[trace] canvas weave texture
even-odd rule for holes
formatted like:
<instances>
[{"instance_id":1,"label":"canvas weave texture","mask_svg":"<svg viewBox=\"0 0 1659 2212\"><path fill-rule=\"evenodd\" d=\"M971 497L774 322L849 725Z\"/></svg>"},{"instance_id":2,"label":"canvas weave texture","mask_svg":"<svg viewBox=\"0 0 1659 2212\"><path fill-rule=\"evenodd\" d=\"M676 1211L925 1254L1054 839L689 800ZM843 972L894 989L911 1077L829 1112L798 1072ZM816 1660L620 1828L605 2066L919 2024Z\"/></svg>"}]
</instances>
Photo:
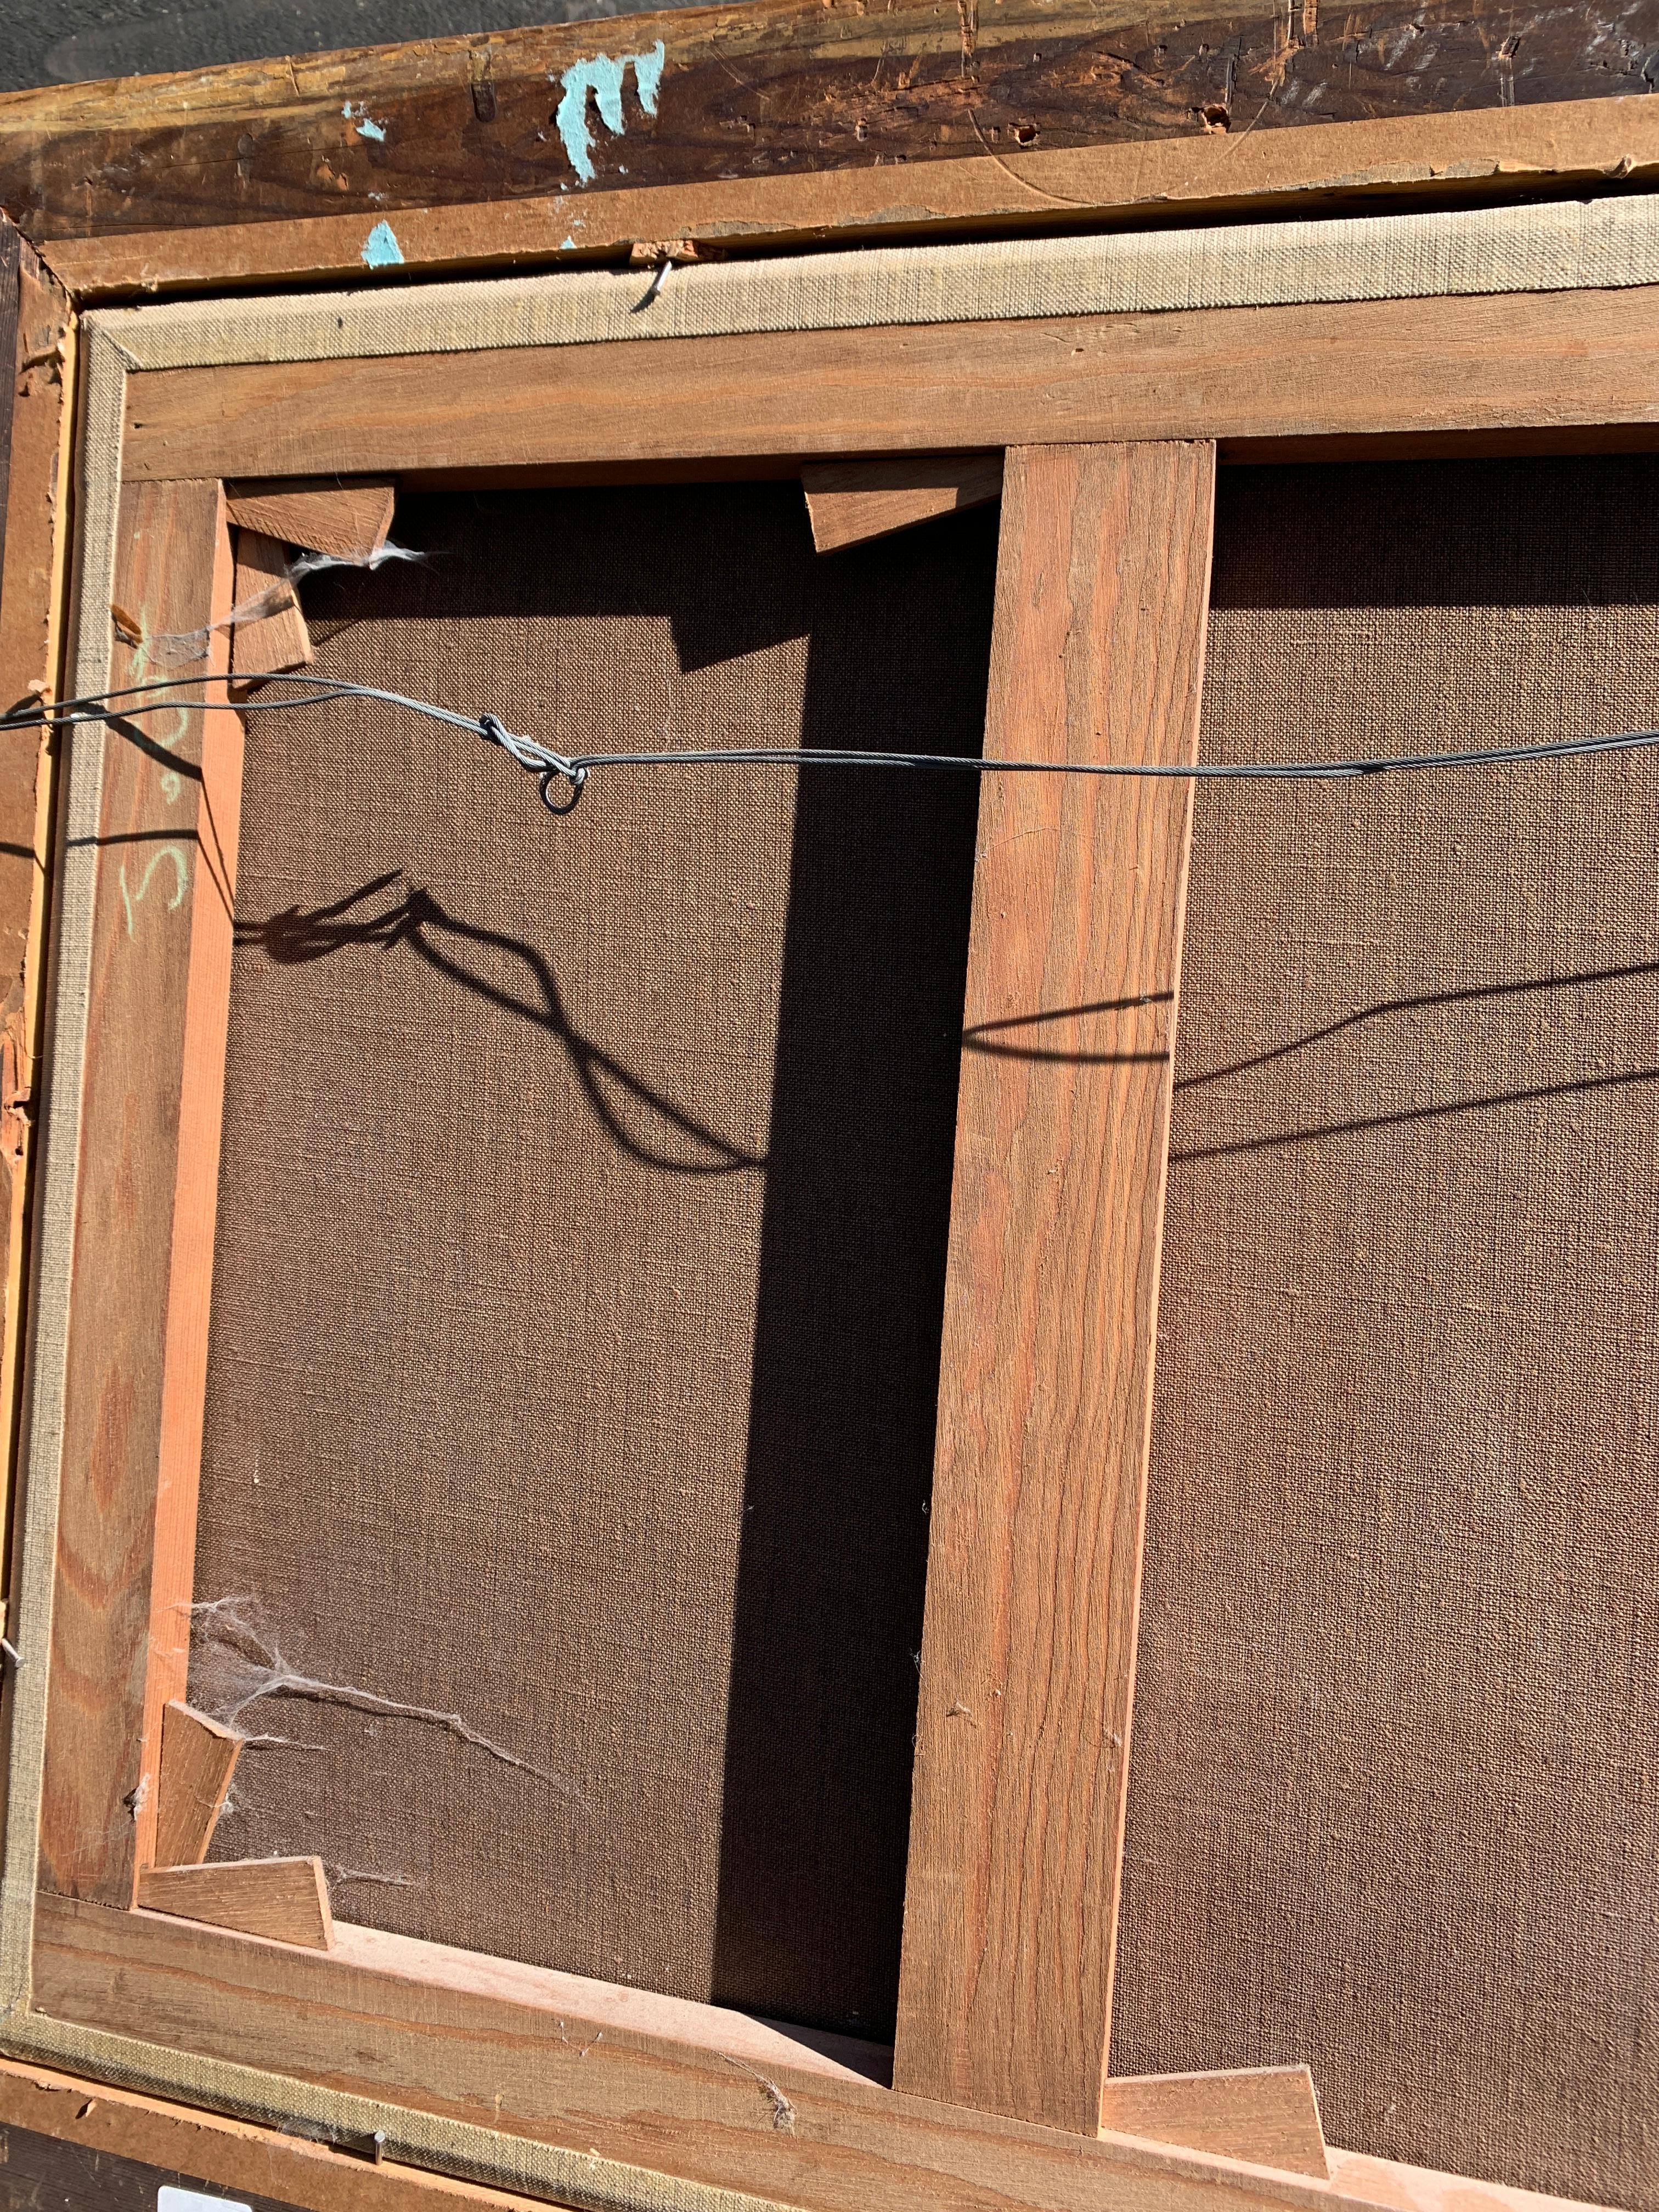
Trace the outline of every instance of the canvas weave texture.
<instances>
[{"instance_id":1,"label":"canvas weave texture","mask_svg":"<svg viewBox=\"0 0 1659 2212\"><path fill-rule=\"evenodd\" d=\"M1460 2172L1625 2206L1659 2206L1659 1530L1650 1503L1658 1448L1659 764L1647 756L1357 784L1200 786L1179 1034L1113 2070L1310 2063L1334 2142ZM1206 757L1264 760L1545 742L1659 723L1659 465L1626 459L1223 471L1203 743Z\"/></svg>"},{"instance_id":2,"label":"canvas weave texture","mask_svg":"<svg viewBox=\"0 0 1659 2212\"><path fill-rule=\"evenodd\" d=\"M533 780L477 740L362 705L250 718L198 1564L192 1695L254 1735L215 1853L318 1852L343 1919L880 2039L890 2036L896 1975L976 781L839 771L607 772L563 821L541 808ZM975 750L982 732L996 520L987 511L829 560L813 554L798 483L405 498L398 534L431 559L307 586L317 670L478 711L572 749L848 744Z\"/></svg>"},{"instance_id":3,"label":"canvas weave texture","mask_svg":"<svg viewBox=\"0 0 1659 2212\"><path fill-rule=\"evenodd\" d=\"M188 301L95 312L88 327L134 368L161 368L210 362L294 361L734 334L1280 304L1626 287L1659 283L1659 197L1643 194L1513 207L917 246L873 248L703 264L672 270L659 289L636 270L574 270L547 275L240 301Z\"/></svg>"}]
</instances>

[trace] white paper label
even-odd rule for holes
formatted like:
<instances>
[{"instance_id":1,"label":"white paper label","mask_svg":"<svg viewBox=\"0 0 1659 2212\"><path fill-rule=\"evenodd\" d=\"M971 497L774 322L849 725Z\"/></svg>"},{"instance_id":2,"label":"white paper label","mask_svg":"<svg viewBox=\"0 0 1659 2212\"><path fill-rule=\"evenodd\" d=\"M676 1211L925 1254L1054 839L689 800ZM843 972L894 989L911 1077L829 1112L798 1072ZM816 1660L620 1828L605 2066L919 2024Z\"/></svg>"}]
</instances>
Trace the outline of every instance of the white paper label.
<instances>
[{"instance_id":1,"label":"white paper label","mask_svg":"<svg viewBox=\"0 0 1659 2212\"><path fill-rule=\"evenodd\" d=\"M251 2208L244 2202L211 2196L165 2184L159 2189L156 2212L251 2212Z\"/></svg>"}]
</instances>

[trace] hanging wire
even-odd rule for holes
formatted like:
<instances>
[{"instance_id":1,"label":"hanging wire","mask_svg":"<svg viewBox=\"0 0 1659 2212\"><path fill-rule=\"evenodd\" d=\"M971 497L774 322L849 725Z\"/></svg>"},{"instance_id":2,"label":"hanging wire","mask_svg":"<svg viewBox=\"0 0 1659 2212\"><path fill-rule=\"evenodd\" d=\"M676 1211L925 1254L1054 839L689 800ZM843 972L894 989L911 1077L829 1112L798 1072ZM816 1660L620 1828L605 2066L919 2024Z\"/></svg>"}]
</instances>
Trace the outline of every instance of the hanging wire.
<instances>
[{"instance_id":1,"label":"hanging wire","mask_svg":"<svg viewBox=\"0 0 1659 2212\"><path fill-rule=\"evenodd\" d=\"M15 707L0 716L0 729L124 723L142 715L179 709L252 713L282 711L347 698L378 702L468 732L505 751L520 768L537 777L542 801L554 814L568 814L580 801L592 772L605 769L716 766L829 767L1201 781L1325 781L1431 770L1486 769L1659 747L1659 730L1646 730L1539 744L1329 761L1260 763L1060 762L849 748L802 747L672 750L563 754L538 739L513 732L491 712L472 716L387 689L335 679L278 674L257 678L261 686L291 686L286 696L231 701L179 697L188 688L225 682L218 676L167 678L64 701L53 707Z\"/></svg>"}]
</instances>

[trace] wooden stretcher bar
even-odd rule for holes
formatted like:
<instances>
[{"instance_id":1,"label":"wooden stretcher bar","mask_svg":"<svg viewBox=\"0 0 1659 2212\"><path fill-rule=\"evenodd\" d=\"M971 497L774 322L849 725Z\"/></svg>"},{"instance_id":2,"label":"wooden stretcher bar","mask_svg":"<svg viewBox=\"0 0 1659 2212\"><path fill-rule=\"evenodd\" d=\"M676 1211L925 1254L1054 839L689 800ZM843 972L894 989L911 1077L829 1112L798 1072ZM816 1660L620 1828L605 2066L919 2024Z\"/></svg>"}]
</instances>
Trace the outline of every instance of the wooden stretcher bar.
<instances>
[{"instance_id":1,"label":"wooden stretcher bar","mask_svg":"<svg viewBox=\"0 0 1659 2212\"><path fill-rule=\"evenodd\" d=\"M1175 1024L1192 822L1191 782L1023 777L989 778L981 793L957 1139L895 2081L920 2094L1086 2131L1097 2126L1106 2072L1133 1688ZM1213 524L1214 446L1016 447L1006 456L986 744L988 757L1191 763L1196 757Z\"/></svg>"},{"instance_id":2,"label":"wooden stretcher bar","mask_svg":"<svg viewBox=\"0 0 1659 2212\"><path fill-rule=\"evenodd\" d=\"M181 709L111 743L100 816L88 1063L80 1117L83 1163L72 1268L80 1285L70 1333L65 1459L79 1477L66 1496L54 1609L52 1717L40 1823L41 1879L70 1894L129 1905L140 1869L154 1863L163 1711L185 1692L207 1347L241 761L239 719ZM125 550L112 616L116 681L142 681L154 654L181 678L227 673L233 569L222 486L210 480L129 489L121 517Z\"/></svg>"},{"instance_id":3,"label":"wooden stretcher bar","mask_svg":"<svg viewBox=\"0 0 1659 2212\"><path fill-rule=\"evenodd\" d=\"M133 2212L151 2212L158 2184L169 2182L251 2202L255 2212L295 2207L305 2212L457 2212L460 2205L524 2212L544 2201L435 2174L376 2154L373 2143L333 2145L119 2088L92 2085L55 2069L0 2058L0 2122L8 2146L7 2169L15 2180L108 2192L95 2198L100 2211L110 2200L127 2212L127 2199L113 2190L131 2186ZM1388 2161L1333 2151L1332 2167L1349 2193L1394 2212L1468 2212L1468 2185ZM1562 2202L1521 2191L1481 2191L1482 2212L1562 2212Z\"/></svg>"},{"instance_id":4,"label":"wooden stretcher bar","mask_svg":"<svg viewBox=\"0 0 1659 2212\"><path fill-rule=\"evenodd\" d=\"M1048 442L1127 442L1206 437L1240 460L1531 449L1572 451L1659 442L1659 399L1650 367L1659 331L1659 287L1622 290L1377 301L598 343L493 351L139 371L129 379L124 469L130 482L279 472L325 450L342 471L495 470L765 455L889 454L1019 444L1040 424Z\"/></svg>"}]
</instances>

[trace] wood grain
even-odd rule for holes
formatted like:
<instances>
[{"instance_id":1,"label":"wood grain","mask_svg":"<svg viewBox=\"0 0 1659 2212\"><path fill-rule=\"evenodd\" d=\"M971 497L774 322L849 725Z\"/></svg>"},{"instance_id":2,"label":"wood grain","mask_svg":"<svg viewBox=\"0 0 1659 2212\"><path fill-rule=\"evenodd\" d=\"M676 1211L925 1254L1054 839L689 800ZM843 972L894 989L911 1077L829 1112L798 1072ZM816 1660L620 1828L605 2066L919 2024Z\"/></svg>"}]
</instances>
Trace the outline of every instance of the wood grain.
<instances>
[{"instance_id":1,"label":"wood grain","mask_svg":"<svg viewBox=\"0 0 1659 2212\"><path fill-rule=\"evenodd\" d=\"M60 1515L41 1830L41 1881L69 1893L130 1904L137 1867L154 1861L162 1708L184 1692L205 1357L241 750L239 719L181 709L112 728L106 745L82 1109ZM224 673L232 575L221 487L212 481L125 488L121 506L113 684L141 681L149 674ZM135 622L140 643L120 640Z\"/></svg>"},{"instance_id":2,"label":"wood grain","mask_svg":"<svg viewBox=\"0 0 1659 2212\"><path fill-rule=\"evenodd\" d=\"M909 461L851 462L809 465L801 474L816 550L823 554L888 535L952 512L988 502L1001 495L1002 455L995 454L928 457Z\"/></svg>"},{"instance_id":3,"label":"wood grain","mask_svg":"<svg viewBox=\"0 0 1659 2212\"><path fill-rule=\"evenodd\" d=\"M1312 2076L1306 2066L1170 2075L1109 2079L1103 2084L1100 2114L1102 2129L1200 2149L1261 2165L1327 2179L1329 2168Z\"/></svg>"},{"instance_id":4,"label":"wood grain","mask_svg":"<svg viewBox=\"0 0 1659 2212\"><path fill-rule=\"evenodd\" d=\"M56 750L43 728L13 732L0 751L0 1510L7 1554L0 1589L9 1590L10 1503L21 1370L24 1267L45 965L46 893ZM69 301L27 244L17 240L10 281L14 296L11 347L0 352L9 368L9 480L0 557L0 708L58 694L63 591L69 544L68 502L59 491L69 465L67 392L74 373Z\"/></svg>"},{"instance_id":5,"label":"wood grain","mask_svg":"<svg viewBox=\"0 0 1659 2212\"><path fill-rule=\"evenodd\" d=\"M227 485L227 504L229 520L234 527L348 561L366 561L385 544L393 522L396 486L386 480L339 484L302 478L263 483Z\"/></svg>"},{"instance_id":6,"label":"wood grain","mask_svg":"<svg viewBox=\"0 0 1659 2212\"><path fill-rule=\"evenodd\" d=\"M1228 154L1287 127L1417 116L1431 110L1499 111L1648 91L1643 60L1659 41L1655 0L1583 0L1569 10L1540 0L1359 0L1342 9L1206 0L1189 11L1138 7L1127 0L1015 0L958 11L904 0L873 16L860 0L754 0L744 8L630 18L623 46L580 22L148 76L153 39L91 72L125 82L76 83L0 98L0 198L33 238L55 240L344 213L367 227L409 208L536 199L544 250L585 233L588 215L617 191L709 185L738 173L750 190L803 173L873 175L890 207L927 208L931 172L1108 142L1215 143ZM562 74L599 52L647 52L660 40L665 59L652 111L627 82L620 134L588 118L592 180L583 180L551 117ZM1051 222L1071 212L1059 189L1025 185L1014 168L1003 182ZM636 240L685 235L645 223Z\"/></svg>"},{"instance_id":7,"label":"wood grain","mask_svg":"<svg viewBox=\"0 0 1659 2212\"><path fill-rule=\"evenodd\" d=\"M1092 2134L1098 2124L1109 2037L1151 1407L1173 1042L1191 823L1190 782L1004 776L982 787L969 953L894 2081L911 2093ZM1170 442L1135 447L1020 447L1006 458L986 742L986 757L1191 763L1196 751L1212 530L1214 448Z\"/></svg>"},{"instance_id":8,"label":"wood grain","mask_svg":"<svg viewBox=\"0 0 1659 2212\"><path fill-rule=\"evenodd\" d=\"M137 373L130 379L125 466L133 480L289 468L325 449L344 468L463 469L781 453L810 457L937 450L944 434L953 447L1215 438L1242 457L1472 447L1659 442L1659 395L1650 367L1659 337L1659 289L1231 309L809 333L787 333ZM477 405L480 375L487 374L491 404Z\"/></svg>"},{"instance_id":9,"label":"wood grain","mask_svg":"<svg viewBox=\"0 0 1659 2212\"><path fill-rule=\"evenodd\" d=\"M156 1863L164 1867L194 1865L204 1860L230 1787L245 1738L178 1699L167 1703L163 1716L155 1842Z\"/></svg>"},{"instance_id":10,"label":"wood grain","mask_svg":"<svg viewBox=\"0 0 1659 2212\"><path fill-rule=\"evenodd\" d=\"M15 363L22 238L11 222L0 214L0 362L9 373L0 379L0 529L3 526L9 475L12 424L17 381L11 369Z\"/></svg>"},{"instance_id":11,"label":"wood grain","mask_svg":"<svg viewBox=\"0 0 1659 2212\"><path fill-rule=\"evenodd\" d=\"M1335 2191L1385 2209L1385 2212L1583 2212L1571 2200L1482 2181L1475 2182L1440 2172L1334 2148L1328 2153Z\"/></svg>"},{"instance_id":12,"label":"wood grain","mask_svg":"<svg viewBox=\"0 0 1659 2212\"><path fill-rule=\"evenodd\" d=\"M310 2212L532 2212L532 2199L416 2170L392 2159L377 2166L356 2153L128 2089L93 2085L40 2063L0 2059L0 2125L11 2137L9 2171L67 2191L78 2175L90 2183L85 2212L154 2212L158 2175L242 2198L259 2212L270 2202ZM1389 2207L1395 2212L1572 2212L1565 2201L1453 2178L1333 2150L1343 2199ZM24 2130L38 2143L52 2142L64 2153L64 2166L53 2167L18 2146Z\"/></svg>"},{"instance_id":13,"label":"wood grain","mask_svg":"<svg viewBox=\"0 0 1659 2212\"><path fill-rule=\"evenodd\" d=\"M562 194L408 206L396 218L405 271L471 271L625 260L637 240L689 235L708 253L1045 231L1062 207L1074 222L1116 219L1133 210L1141 222L1387 210L1390 204L1445 205L1592 188L1613 177L1650 185L1659 173L1659 116L1647 100L1559 100L1522 108L1501 107L1329 124L1302 122L1295 131L1229 133L994 154L907 164L902 192L883 167L715 179L633 189L619 182L585 196L578 210ZM78 238L52 231L45 243L57 273L79 300L144 296L163 289L250 288L294 279L362 278L366 211L165 228L169 210L144 197L155 173L142 169L133 212L149 228Z\"/></svg>"},{"instance_id":14,"label":"wood grain","mask_svg":"<svg viewBox=\"0 0 1659 2212\"><path fill-rule=\"evenodd\" d=\"M126 2089L91 2084L46 2065L0 2058L0 2128L9 2136L9 2172L68 2191L79 2178L88 2185L84 2212L154 2212L158 2179L229 2194L264 2212L267 2205L300 2208L300 2212L532 2212L536 2200L417 2170L392 2159L377 2166L349 2148L340 2150L276 2130ZM1571 2212L1565 2201L1453 2178L1333 2151L1331 2161L1343 2176L1345 2196L1402 2212ZM63 2153L62 2164L50 2164L33 2146L50 2143Z\"/></svg>"},{"instance_id":15,"label":"wood grain","mask_svg":"<svg viewBox=\"0 0 1659 2212\"><path fill-rule=\"evenodd\" d=\"M323 1952L333 1948L333 1924L327 1887L319 1859L302 1857L157 1867L139 1872L137 1902L146 1910L202 1923L278 1942Z\"/></svg>"},{"instance_id":16,"label":"wood grain","mask_svg":"<svg viewBox=\"0 0 1659 2212\"><path fill-rule=\"evenodd\" d=\"M1331 2185L1118 2136L1095 2140L931 2103L860 2081L785 2063L725 2056L715 2044L676 2043L594 2014L578 1977L551 1976L556 1992L500 1994L478 1987L459 1953L434 1967L431 1946L338 1923L332 1953L300 1950L140 1911L125 1913L49 1896L40 1899L34 1960L35 2004L46 2014L522 2135L823 2212L1180 2212L1329 2211L1354 2201Z\"/></svg>"},{"instance_id":17,"label":"wood grain","mask_svg":"<svg viewBox=\"0 0 1659 2212\"><path fill-rule=\"evenodd\" d=\"M176 1064L156 1061L161 1108L176 1115L176 1146L161 1376L161 1429L154 1476L153 1550L136 1838L137 1864L154 1864L165 1708L184 1696L187 1675L204 1404L244 750L242 722L234 713L185 717L200 727L198 778L184 782L183 797L195 791L194 867L179 911L188 915L188 963L184 1024ZM223 673L226 631L220 627L234 602L234 567L222 487L216 486L211 523L204 500L177 557L211 565L210 628L204 641L204 665ZM97 1006L94 1021L145 1019L145 1009L112 1003ZM152 1476L141 1460L125 1471L139 1498ZM150 1346L141 1339L133 1345L139 1365L147 1364ZM123 919L135 919L138 899L128 891ZM82 1192L87 1189L89 1166L82 1156ZM165 779L160 787L164 805L171 804Z\"/></svg>"},{"instance_id":18,"label":"wood grain","mask_svg":"<svg viewBox=\"0 0 1659 2212\"><path fill-rule=\"evenodd\" d=\"M230 635L234 696L241 695L250 678L311 665L314 657L308 630L290 577L285 544L257 530L244 528L236 532L234 607L249 610L236 618Z\"/></svg>"}]
</instances>

